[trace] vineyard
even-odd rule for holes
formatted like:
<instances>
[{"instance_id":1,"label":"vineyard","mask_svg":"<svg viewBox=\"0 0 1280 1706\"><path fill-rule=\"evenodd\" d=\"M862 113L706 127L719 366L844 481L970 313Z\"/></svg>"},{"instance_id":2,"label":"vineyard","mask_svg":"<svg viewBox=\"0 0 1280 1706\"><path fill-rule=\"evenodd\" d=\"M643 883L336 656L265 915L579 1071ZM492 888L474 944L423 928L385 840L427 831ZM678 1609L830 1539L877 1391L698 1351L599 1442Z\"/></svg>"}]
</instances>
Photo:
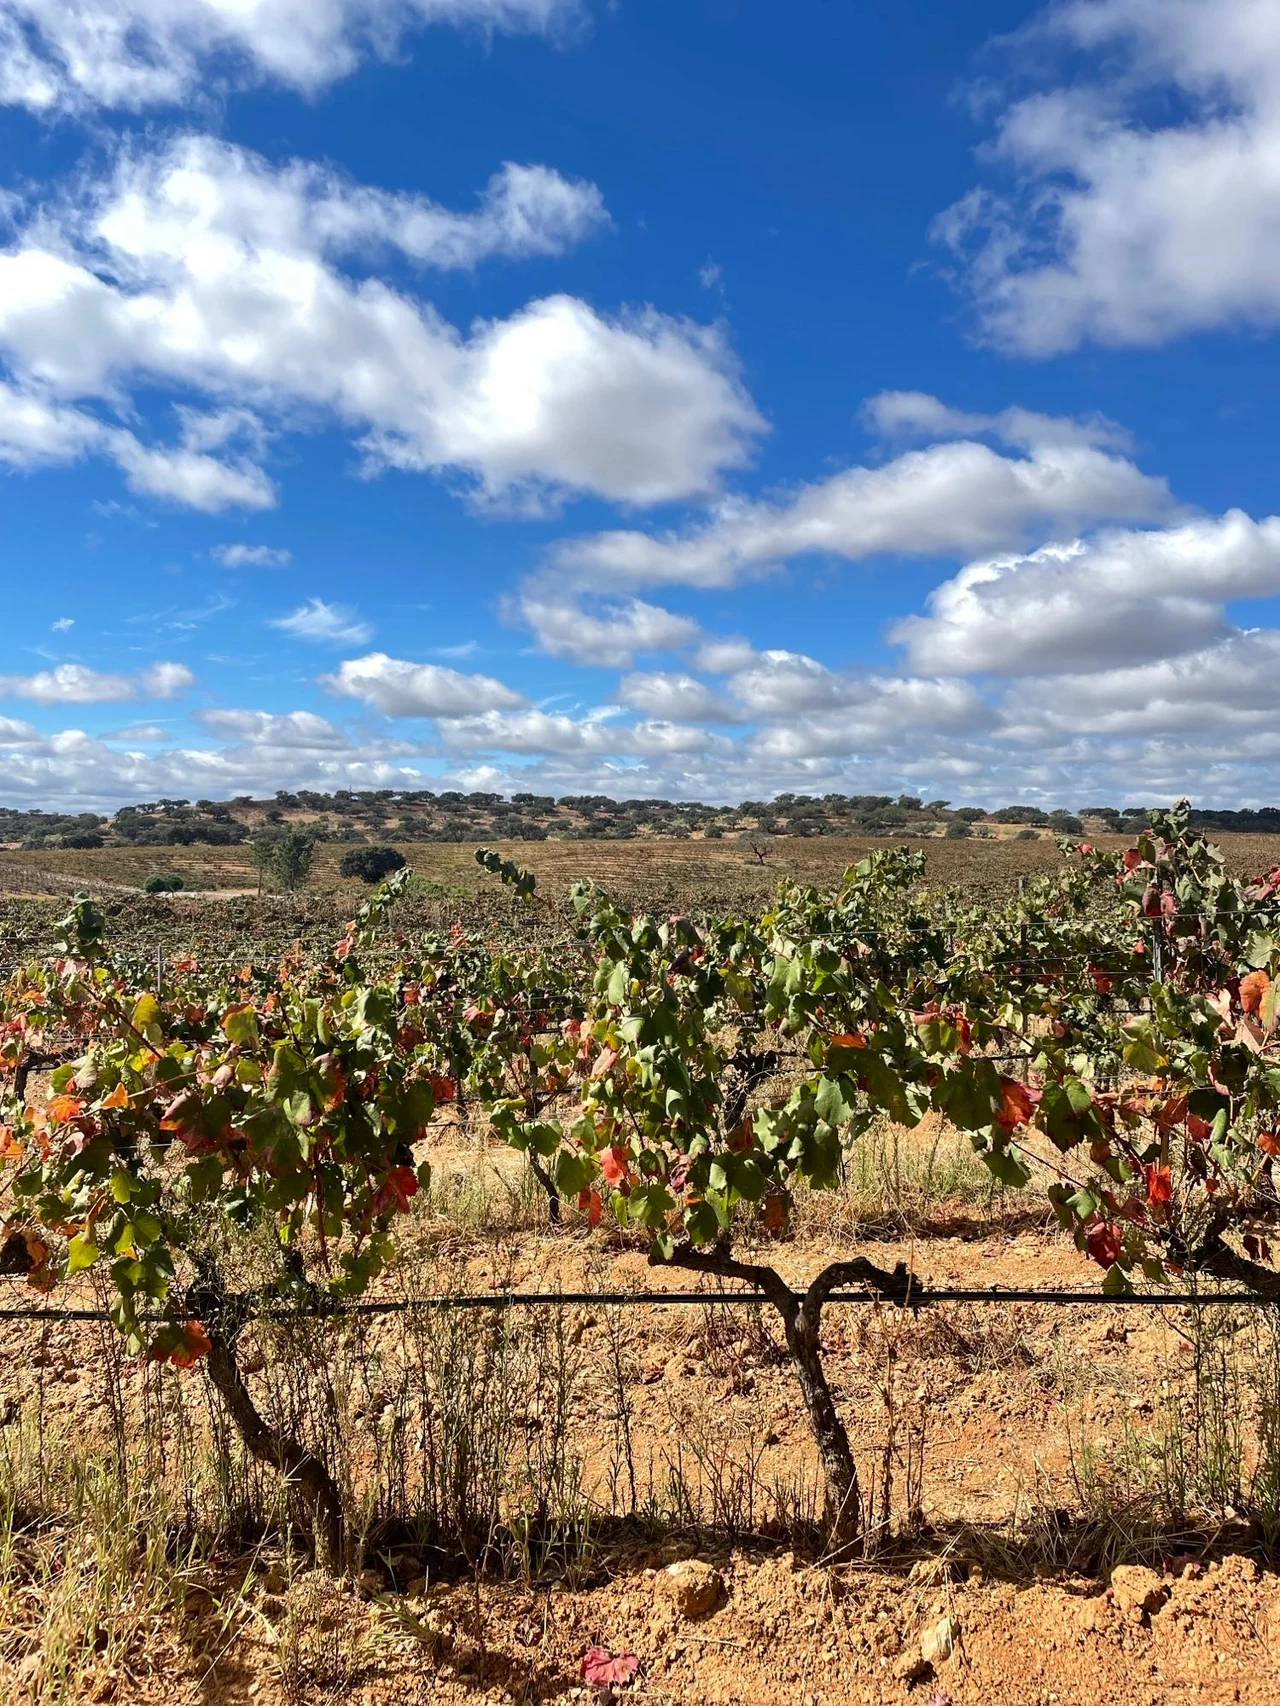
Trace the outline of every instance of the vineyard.
<instances>
[{"instance_id":1,"label":"vineyard","mask_svg":"<svg viewBox=\"0 0 1280 1706\"><path fill-rule=\"evenodd\" d=\"M264 1653L253 1687L264 1700L666 1698L975 1701L997 1684L1017 1699L1263 1699L1280 1612L1268 1565L1280 1544L1280 872L1241 874L1178 811L1152 814L1129 846L1073 842L1014 881L941 886L921 849L875 846L831 884L756 869L736 904L644 910L589 879L562 893L514 860L481 849L474 868L489 905L441 890L426 909L406 866L324 939L319 909L291 944L192 931L160 951L83 894L65 908L52 951L25 954L0 995L0 1324L14 1353L0 1389L0 1660L33 1702L160 1698L242 1699L244 1652ZM1070 1667L1015 1670L1015 1584L1036 1583ZM1166 1654L1166 1673L1126 1692L1162 1629L1209 1629L1232 1670ZM959 1465L939 1445L947 1434L983 1444ZM1101 1399L1084 1375L1123 1362ZM98 1606L76 1634L71 1600Z\"/></svg>"}]
</instances>

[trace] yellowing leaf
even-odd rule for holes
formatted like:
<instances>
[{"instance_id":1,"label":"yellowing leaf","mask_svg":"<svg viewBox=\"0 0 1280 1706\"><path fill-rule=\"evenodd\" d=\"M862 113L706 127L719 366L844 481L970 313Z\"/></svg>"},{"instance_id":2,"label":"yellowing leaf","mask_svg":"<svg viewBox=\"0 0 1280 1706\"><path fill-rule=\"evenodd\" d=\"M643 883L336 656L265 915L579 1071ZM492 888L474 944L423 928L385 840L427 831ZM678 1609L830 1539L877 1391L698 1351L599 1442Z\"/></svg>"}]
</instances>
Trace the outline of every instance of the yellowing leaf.
<instances>
[{"instance_id":1,"label":"yellowing leaf","mask_svg":"<svg viewBox=\"0 0 1280 1706\"><path fill-rule=\"evenodd\" d=\"M92 1265L97 1259L99 1252L88 1231L75 1235L68 1243L68 1273L73 1274Z\"/></svg>"}]
</instances>

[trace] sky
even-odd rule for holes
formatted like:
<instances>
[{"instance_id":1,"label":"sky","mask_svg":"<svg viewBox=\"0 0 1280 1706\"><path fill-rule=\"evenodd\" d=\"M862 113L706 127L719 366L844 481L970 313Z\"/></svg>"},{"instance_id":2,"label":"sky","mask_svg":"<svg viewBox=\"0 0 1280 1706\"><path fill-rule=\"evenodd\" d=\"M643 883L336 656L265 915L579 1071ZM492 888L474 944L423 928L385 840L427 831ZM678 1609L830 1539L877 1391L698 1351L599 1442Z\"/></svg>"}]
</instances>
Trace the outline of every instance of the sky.
<instances>
[{"instance_id":1,"label":"sky","mask_svg":"<svg viewBox=\"0 0 1280 1706\"><path fill-rule=\"evenodd\" d=\"M1280 419L1280 8L1271 0L985 0L393 0L0 0L0 488L5 622L0 630L0 804L59 810L303 788L452 788L742 801L782 792L910 793L978 806L1280 803Z\"/></svg>"}]
</instances>

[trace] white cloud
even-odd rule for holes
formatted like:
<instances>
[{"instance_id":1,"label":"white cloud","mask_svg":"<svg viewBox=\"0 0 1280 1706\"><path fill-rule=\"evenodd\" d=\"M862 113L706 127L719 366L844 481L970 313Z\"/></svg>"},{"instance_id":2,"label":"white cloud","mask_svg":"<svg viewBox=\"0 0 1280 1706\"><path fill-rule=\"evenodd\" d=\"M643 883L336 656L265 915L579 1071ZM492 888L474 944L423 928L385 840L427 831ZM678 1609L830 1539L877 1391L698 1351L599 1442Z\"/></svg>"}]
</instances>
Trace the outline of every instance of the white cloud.
<instances>
[{"instance_id":1,"label":"white cloud","mask_svg":"<svg viewBox=\"0 0 1280 1706\"><path fill-rule=\"evenodd\" d=\"M1045 63L1063 65L1056 84L1007 101L987 153L996 187L973 192L938 221L938 235L967 258L969 282L987 335L1019 353L1044 357L1091 340L1106 345L1150 345L1193 331L1235 324L1280 324L1280 12L1271 0L1055 0L1033 26L1013 38L1016 62L1038 75Z\"/></svg>"},{"instance_id":2,"label":"white cloud","mask_svg":"<svg viewBox=\"0 0 1280 1706\"><path fill-rule=\"evenodd\" d=\"M15 439L30 460L68 459L95 451L115 456L137 488L201 503L269 504L273 493L243 429L235 462L210 459L204 439L267 416L320 426L337 422L356 436L367 473L387 468L462 472L483 500L536 505L579 491L633 504L659 502L713 492L722 471L742 464L762 422L740 384L722 332L642 310L609 319L571 296L551 296L461 333L429 306L369 273L340 270L338 257L355 264L372 241L442 258L458 252L456 232L434 250L405 199L341 182L312 166L274 166L247 150L191 135L122 155L107 179L36 213L0 260L0 346L15 373L9 411L35 415L7 429L0 397L0 457ZM216 400L216 415L185 418L183 452L148 450L83 410L86 402L115 401L135 386L179 387ZM570 235L566 206L587 207L588 194L539 169L530 169L517 196L510 170L483 239L533 246ZM426 224L456 218L413 202Z\"/></svg>"},{"instance_id":3,"label":"white cloud","mask_svg":"<svg viewBox=\"0 0 1280 1706\"><path fill-rule=\"evenodd\" d=\"M741 719L741 711L702 682L686 673L631 673L620 682L619 697L624 705L659 719L688 723L711 722L734 722Z\"/></svg>"},{"instance_id":4,"label":"white cloud","mask_svg":"<svg viewBox=\"0 0 1280 1706\"><path fill-rule=\"evenodd\" d=\"M1177 655L1225 635L1230 630L1223 607L1228 600L1280 593L1280 517L1256 522L1238 510L1216 520L1195 521L1169 530L1106 532L1094 540L971 564L928 596L928 614L907 616L893 625L889 637L905 645L913 668L953 675L986 672L1009 676L1090 671Z\"/></svg>"},{"instance_id":5,"label":"white cloud","mask_svg":"<svg viewBox=\"0 0 1280 1706\"><path fill-rule=\"evenodd\" d=\"M494 30L547 32L577 15L575 0L0 0L0 100L41 114L100 105L134 111L196 99L220 88L270 81L311 95L354 70L365 57L393 57L407 32L436 22Z\"/></svg>"},{"instance_id":6,"label":"white cloud","mask_svg":"<svg viewBox=\"0 0 1280 1706\"><path fill-rule=\"evenodd\" d=\"M334 675L322 678L322 684L332 693L361 700L389 717L459 717L491 710L517 709L525 704L524 697L493 678L478 674L468 674L438 664L418 664L376 652L361 658L345 660Z\"/></svg>"},{"instance_id":7,"label":"white cloud","mask_svg":"<svg viewBox=\"0 0 1280 1706\"><path fill-rule=\"evenodd\" d=\"M1132 739L1148 736L1210 737L1235 730L1268 731L1274 729L1280 705L1280 630L1266 629L1234 634L1194 652L1124 668L1057 677L1049 694L1041 684L1013 684L1001 707L1010 729L1027 742L1044 742L1049 736L1094 735Z\"/></svg>"},{"instance_id":8,"label":"white cloud","mask_svg":"<svg viewBox=\"0 0 1280 1706\"><path fill-rule=\"evenodd\" d=\"M1132 434L1121 425L1099 414L1085 417L1049 416L1014 405L993 413L963 411L950 406L931 394L915 391L887 391L870 398L860 412L870 429L882 437L915 436L937 441L987 435L1013 448L1029 451L1045 445L1090 446L1124 452L1133 449Z\"/></svg>"},{"instance_id":9,"label":"white cloud","mask_svg":"<svg viewBox=\"0 0 1280 1706\"><path fill-rule=\"evenodd\" d=\"M237 505L249 508L268 508L275 500L274 487L262 470L243 459L223 460L191 447L144 446L131 430L110 424L83 410L58 402L39 383L20 387L0 379L0 462L25 473L41 467L73 464L90 455L101 455L121 468L129 488L141 494L168 499L210 512Z\"/></svg>"},{"instance_id":10,"label":"white cloud","mask_svg":"<svg viewBox=\"0 0 1280 1706\"><path fill-rule=\"evenodd\" d=\"M199 723L213 734L267 748L312 750L347 749L350 744L348 737L333 724L315 713L300 711L278 714L249 710L206 710L198 714Z\"/></svg>"},{"instance_id":11,"label":"white cloud","mask_svg":"<svg viewBox=\"0 0 1280 1706\"><path fill-rule=\"evenodd\" d=\"M697 622L638 599L602 604L599 613L591 613L574 599L541 595L534 590L519 600L518 615L533 630L539 649L581 665L614 668L628 668L637 653L663 651L691 645L701 634Z\"/></svg>"},{"instance_id":12,"label":"white cloud","mask_svg":"<svg viewBox=\"0 0 1280 1706\"><path fill-rule=\"evenodd\" d=\"M599 714L579 718L532 709L511 712L491 711L478 716L439 720L440 735L447 748L469 752L488 751L531 755L570 754L664 757L707 752L714 747L729 753L732 744L701 729L658 719L616 726Z\"/></svg>"},{"instance_id":13,"label":"white cloud","mask_svg":"<svg viewBox=\"0 0 1280 1706\"><path fill-rule=\"evenodd\" d=\"M51 631L56 632L68 632L75 624L75 619L70 617L62 617L55 620L51 625Z\"/></svg>"},{"instance_id":14,"label":"white cloud","mask_svg":"<svg viewBox=\"0 0 1280 1706\"><path fill-rule=\"evenodd\" d=\"M311 642L335 644L364 644L370 639L373 631L368 623L360 619L352 609L344 605L330 604L314 596L286 616L271 619L270 625L294 638Z\"/></svg>"},{"instance_id":15,"label":"white cloud","mask_svg":"<svg viewBox=\"0 0 1280 1706\"><path fill-rule=\"evenodd\" d=\"M184 664L168 661L159 661L142 670L137 677L141 697L155 699L170 699L194 686L196 679L193 672Z\"/></svg>"},{"instance_id":16,"label":"white cloud","mask_svg":"<svg viewBox=\"0 0 1280 1706\"><path fill-rule=\"evenodd\" d=\"M970 438L906 452L880 466L855 466L771 502L725 501L698 529L661 536L623 529L563 542L552 554L552 575L616 587L681 583L704 587L728 586L789 558L823 553L854 560L882 553L955 555L1014 546L1036 533L1061 536L1098 522L1158 519L1175 510L1165 481L1143 474L1131 461L1096 442L1111 425L1070 423L1017 410L999 416L961 417L937 403L931 420L922 405L937 401L911 393L914 410L876 400L877 422L955 432L959 420L1023 443L1026 454L1008 456Z\"/></svg>"},{"instance_id":17,"label":"white cloud","mask_svg":"<svg viewBox=\"0 0 1280 1706\"><path fill-rule=\"evenodd\" d=\"M292 555L288 549L241 543L219 545L213 548L213 557L229 569L252 567L283 568L290 563Z\"/></svg>"},{"instance_id":18,"label":"white cloud","mask_svg":"<svg viewBox=\"0 0 1280 1706\"><path fill-rule=\"evenodd\" d=\"M157 662L133 676L99 671L77 663L66 663L28 676L0 675L0 697L26 699L39 704L90 704L173 698L195 684L195 677L185 665L171 662Z\"/></svg>"}]
</instances>

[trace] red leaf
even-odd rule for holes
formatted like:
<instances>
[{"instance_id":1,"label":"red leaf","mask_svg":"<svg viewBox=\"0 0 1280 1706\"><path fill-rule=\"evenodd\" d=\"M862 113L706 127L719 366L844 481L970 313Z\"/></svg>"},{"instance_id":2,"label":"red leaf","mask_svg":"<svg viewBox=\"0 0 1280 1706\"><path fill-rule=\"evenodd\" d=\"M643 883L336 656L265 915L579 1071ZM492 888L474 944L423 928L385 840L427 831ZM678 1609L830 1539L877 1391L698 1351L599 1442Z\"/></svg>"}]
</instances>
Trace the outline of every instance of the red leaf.
<instances>
[{"instance_id":1,"label":"red leaf","mask_svg":"<svg viewBox=\"0 0 1280 1706\"><path fill-rule=\"evenodd\" d=\"M456 1097L456 1082L454 1078L443 1074L430 1073L430 1082L433 1093L438 1103L445 1104L453 1102Z\"/></svg>"},{"instance_id":2,"label":"red leaf","mask_svg":"<svg viewBox=\"0 0 1280 1706\"><path fill-rule=\"evenodd\" d=\"M600 1157L601 1172L607 1184L615 1187L629 1180L630 1176L630 1158L626 1149L616 1146L605 1150Z\"/></svg>"},{"instance_id":3,"label":"red leaf","mask_svg":"<svg viewBox=\"0 0 1280 1706\"><path fill-rule=\"evenodd\" d=\"M1112 980L1106 973L1094 966L1090 966L1089 971L1097 993L1102 994L1111 993L1113 986Z\"/></svg>"},{"instance_id":4,"label":"red leaf","mask_svg":"<svg viewBox=\"0 0 1280 1706\"><path fill-rule=\"evenodd\" d=\"M1257 1014L1270 987L1271 980L1265 971L1257 970L1247 975L1241 980L1240 989L1241 1006L1246 1014Z\"/></svg>"},{"instance_id":5,"label":"red leaf","mask_svg":"<svg viewBox=\"0 0 1280 1706\"><path fill-rule=\"evenodd\" d=\"M163 1329L160 1340L148 1354L148 1360L162 1363L168 1362L181 1369L189 1369L212 1350L211 1339L203 1324L195 1319L189 1319L179 1331L169 1326Z\"/></svg>"},{"instance_id":6,"label":"red leaf","mask_svg":"<svg viewBox=\"0 0 1280 1706\"><path fill-rule=\"evenodd\" d=\"M867 1047L867 1038L862 1032L841 1032L832 1036L831 1042L835 1045L856 1049L862 1049Z\"/></svg>"},{"instance_id":7,"label":"red leaf","mask_svg":"<svg viewBox=\"0 0 1280 1706\"><path fill-rule=\"evenodd\" d=\"M640 1662L634 1653L625 1649L614 1655L601 1645L591 1645L581 1663L581 1673L584 1680L594 1688L604 1689L631 1681L639 1669Z\"/></svg>"},{"instance_id":8,"label":"red leaf","mask_svg":"<svg viewBox=\"0 0 1280 1706\"><path fill-rule=\"evenodd\" d=\"M1127 871L1132 872L1145 862L1140 852L1135 848L1128 848L1123 855L1123 862Z\"/></svg>"},{"instance_id":9,"label":"red leaf","mask_svg":"<svg viewBox=\"0 0 1280 1706\"><path fill-rule=\"evenodd\" d=\"M587 1213L589 1228L594 1229L601 1223L603 1205L601 1197L599 1192L593 1189L585 1189L580 1192L577 1200L579 1208Z\"/></svg>"},{"instance_id":10,"label":"red leaf","mask_svg":"<svg viewBox=\"0 0 1280 1706\"><path fill-rule=\"evenodd\" d=\"M1280 1157L1280 1132L1261 1132L1258 1141L1261 1148L1269 1157Z\"/></svg>"},{"instance_id":11,"label":"red leaf","mask_svg":"<svg viewBox=\"0 0 1280 1706\"><path fill-rule=\"evenodd\" d=\"M995 1114L996 1123L1005 1129L1012 1130L1027 1123L1033 1116L1041 1094L1011 1077L1000 1076L1000 1101Z\"/></svg>"},{"instance_id":12,"label":"red leaf","mask_svg":"<svg viewBox=\"0 0 1280 1706\"><path fill-rule=\"evenodd\" d=\"M1198 1143L1206 1141L1210 1136L1212 1129L1211 1123L1196 1115L1189 1115L1187 1122L1187 1132L1190 1139Z\"/></svg>"},{"instance_id":13,"label":"red leaf","mask_svg":"<svg viewBox=\"0 0 1280 1706\"><path fill-rule=\"evenodd\" d=\"M780 1232L786 1229L788 1214L787 1200L783 1193L775 1190L770 1192L765 1199L762 1212L762 1222L767 1231Z\"/></svg>"},{"instance_id":14,"label":"red leaf","mask_svg":"<svg viewBox=\"0 0 1280 1706\"><path fill-rule=\"evenodd\" d=\"M407 1212L411 1199L418 1191L418 1181L413 1168L405 1165L398 1165L390 1168L385 1182L375 1197L375 1211L380 1214L394 1211Z\"/></svg>"},{"instance_id":15,"label":"red leaf","mask_svg":"<svg viewBox=\"0 0 1280 1706\"><path fill-rule=\"evenodd\" d=\"M1104 1268L1110 1268L1116 1261L1121 1251L1123 1234L1122 1228L1112 1222L1099 1222L1090 1228L1086 1236L1086 1248L1090 1256Z\"/></svg>"},{"instance_id":16,"label":"red leaf","mask_svg":"<svg viewBox=\"0 0 1280 1706\"><path fill-rule=\"evenodd\" d=\"M1172 1201L1172 1182L1171 1171L1167 1166L1152 1164L1144 1168L1148 1204L1163 1205Z\"/></svg>"}]
</instances>

